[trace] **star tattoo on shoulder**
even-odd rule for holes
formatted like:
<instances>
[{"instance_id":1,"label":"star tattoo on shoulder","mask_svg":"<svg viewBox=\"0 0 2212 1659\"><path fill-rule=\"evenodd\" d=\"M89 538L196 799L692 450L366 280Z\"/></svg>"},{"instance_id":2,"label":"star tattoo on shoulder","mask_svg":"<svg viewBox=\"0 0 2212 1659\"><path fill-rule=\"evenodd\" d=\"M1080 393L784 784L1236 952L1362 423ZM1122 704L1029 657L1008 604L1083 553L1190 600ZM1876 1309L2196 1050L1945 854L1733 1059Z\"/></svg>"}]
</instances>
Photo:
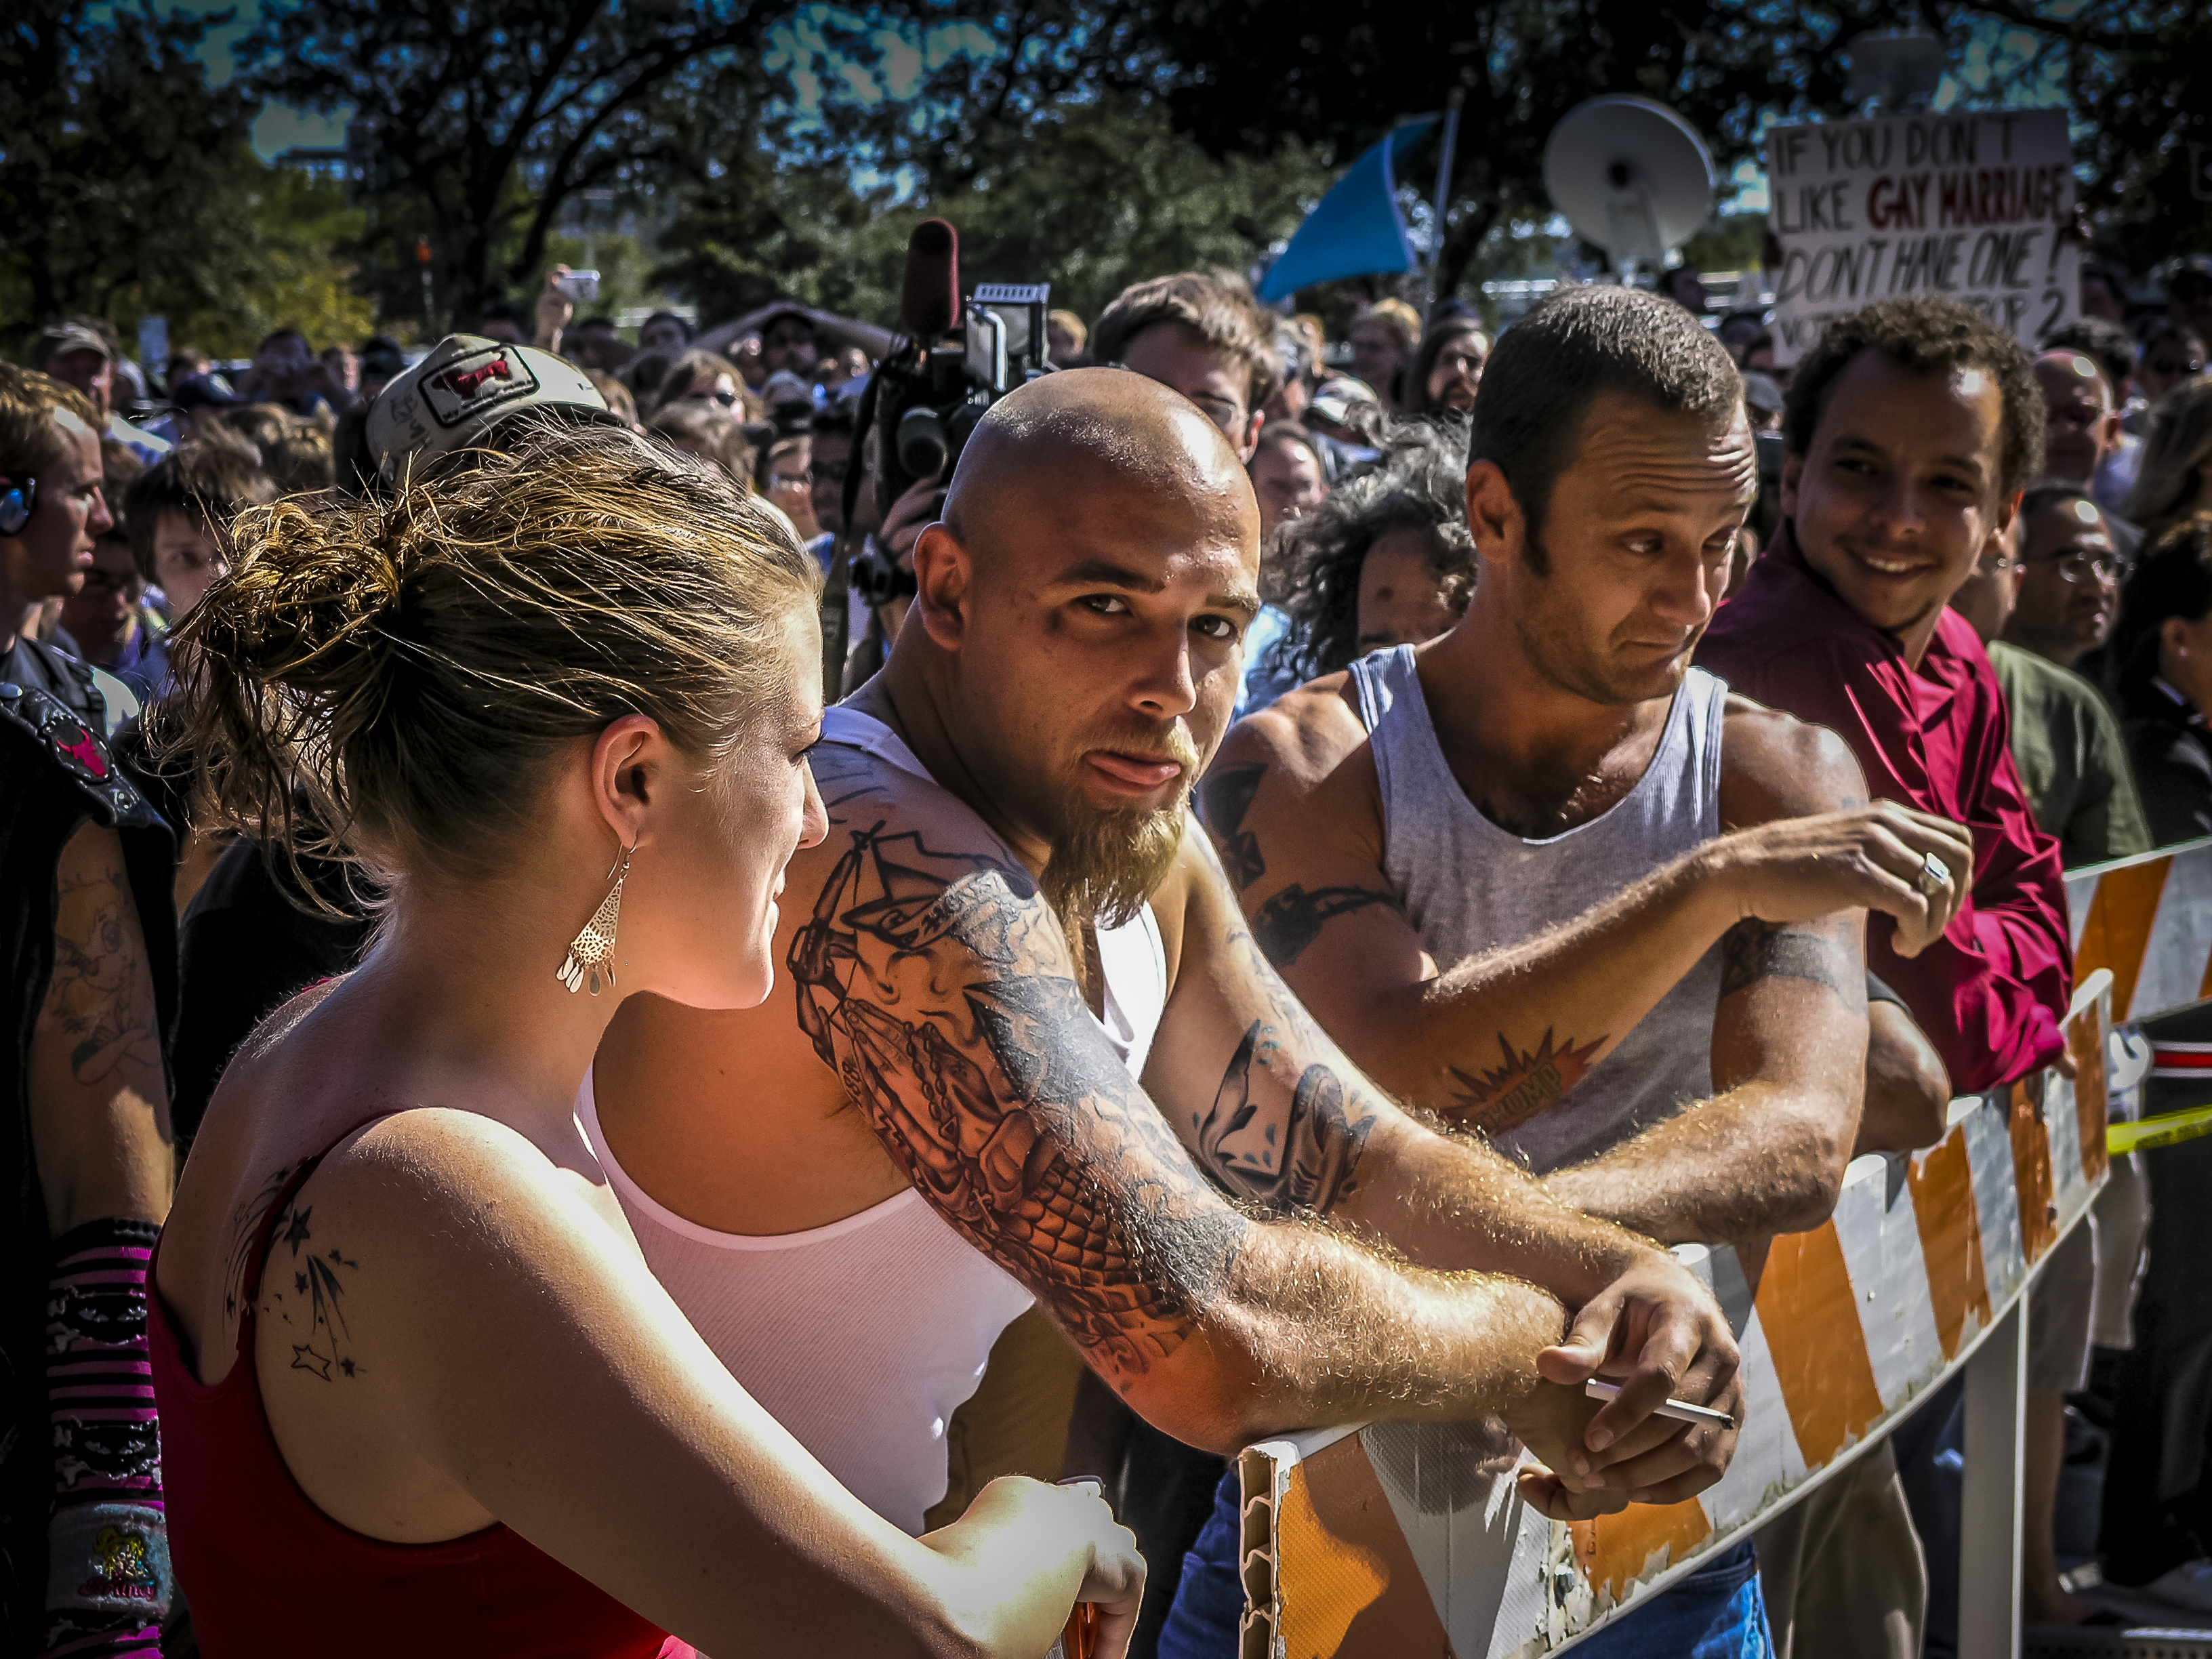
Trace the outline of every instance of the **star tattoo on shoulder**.
<instances>
[{"instance_id":1,"label":"star tattoo on shoulder","mask_svg":"<svg viewBox=\"0 0 2212 1659\"><path fill-rule=\"evenodd\" d=\"M338 1271L359 1272L359 1263L334 1246L320 1253L301 1254L300 1246L309 1242L312 1206L296 1208L280 1219L277 1239L291 1247L295 1264L292 1275L296 1294L307 1299L307 1340L293 1346L292 1369L307 1371L324 1381L356 1377L368 1370L350 1351L351 1336L342 1304L346 1290Z\"/></svg>"}]
</instances>

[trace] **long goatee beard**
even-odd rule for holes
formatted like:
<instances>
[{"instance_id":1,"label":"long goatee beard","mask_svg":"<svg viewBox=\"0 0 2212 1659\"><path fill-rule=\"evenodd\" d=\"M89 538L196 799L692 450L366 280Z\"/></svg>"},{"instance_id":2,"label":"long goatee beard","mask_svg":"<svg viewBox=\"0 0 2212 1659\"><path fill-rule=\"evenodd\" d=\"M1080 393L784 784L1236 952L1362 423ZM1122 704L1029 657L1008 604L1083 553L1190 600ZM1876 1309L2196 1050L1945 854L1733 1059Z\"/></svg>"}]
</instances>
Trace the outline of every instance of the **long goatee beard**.
<instances>
[{"instance_id":1,"label":"long goatee beard","mask_svg":"<svg viewBox=\"0 0 2212 1659\"><path fill-rule=\"evenodd\" d=\"M1069 813L1039 880L1041 892L1060 918L1081 967L1083 930L1086 926L1114 929L1133 919L1167 873L1179 849L1187 818L1187 797L1179 797L1170 808L1103 812L1085 810Z\"/></svg>"}]
</instances>

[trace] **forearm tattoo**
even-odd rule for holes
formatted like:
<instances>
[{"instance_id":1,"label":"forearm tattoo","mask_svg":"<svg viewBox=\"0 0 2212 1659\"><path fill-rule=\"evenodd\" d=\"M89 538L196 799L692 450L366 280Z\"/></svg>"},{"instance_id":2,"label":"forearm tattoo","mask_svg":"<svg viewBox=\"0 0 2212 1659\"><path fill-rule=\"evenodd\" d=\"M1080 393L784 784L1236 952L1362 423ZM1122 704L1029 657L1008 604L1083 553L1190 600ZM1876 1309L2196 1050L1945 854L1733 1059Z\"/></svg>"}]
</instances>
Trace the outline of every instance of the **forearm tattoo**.
<instances>
[{"instance_id":1,"label":"forearm tattoo","mask_svg":"<svg viewBox=\"0 0 2212 1659\"><path fill-rule=\"evenodd\" d=\"M1208 1186L1164 1119L1119 1061L1081 998L1058 925L1025 871L990 859L938 852L915 833L853 827L833 815L833 831L850 840L787 955L801 1026L909 1181L975 1244L1042 1297L1095 1362L1119 1375L1139 1373L1182 1344L1231 1265L1247 1224Z\"/></svg>"},{"instance_id":2,"label":"forearm tattoo","mask_svg":"<svg viewBox=\"0 0 2212 1659\"><path fill-rule=\"evenodd\" d=\"M1767 978L1793 978L1826 987L1842 998L1848 1007L1863 1010L1866 1003L1864 970L1852 963L1848 949L1831 934L1796 926L1771 924L1749 917L1730 927L1720 940L1723 971L1721 995L1723 999Z\"/></svg>"},{"instance_id":3,"label":"forearm tattoo","mask_svg":"<svg viewBox=\"0 0 2212 1659\"><path fill-rule=\"evenodd\" d=\"M80 1086L95 1088L123 1080L120 1074L135 1067L141 1077L159 1078L161 1063L150 981L137 928L125 873L118 857L111 855L91 877L64 878L58 890L55 924L55 958L41 1017L65 1042L71 1075Z\"/></svg>"},{"instance_id":4,"label":"forearm tattoo","mask_svg":"<svg viewBox=\"0 0 2212 1659\"><path fill-rule=\"evenodd\" d=\"M1447 1114L1460 1125L1493 1137L1521 1126L1555 1103L1593 1070L1595 1054L1607 1039L1604 1035L1586 1044L1577 1045L1572 1038L1555 1046L1553 1029L1548 1027L1535 1050L1516 1050L1503 1032L1498 1035L1502 1062L1498 1067L1479 1073L1450 1067L1455 1091Z\"/></svg>"},{"instance_id":5,"label":"forearm tattoo","mask_svg":"<svg viewBox=\"0 0 2212 1659\"><path fill-rule=\"evenodd\" d=\"M1254 1070L1288 1060L1274 1024L1255 1020L1242 1039L1209 1111L1196 1124L1204 1163L1237 1194L1273 1208L1294 1207L1325 1213L1356 1188L1355 1171L1374 1118L1354 1092L1348 1112L1345 1085L1332 1068L1318 1062L1304 1066L1293 1091L1286 1121L1263 1111L1254 1097Z\"/></svg>"}]
</instances>

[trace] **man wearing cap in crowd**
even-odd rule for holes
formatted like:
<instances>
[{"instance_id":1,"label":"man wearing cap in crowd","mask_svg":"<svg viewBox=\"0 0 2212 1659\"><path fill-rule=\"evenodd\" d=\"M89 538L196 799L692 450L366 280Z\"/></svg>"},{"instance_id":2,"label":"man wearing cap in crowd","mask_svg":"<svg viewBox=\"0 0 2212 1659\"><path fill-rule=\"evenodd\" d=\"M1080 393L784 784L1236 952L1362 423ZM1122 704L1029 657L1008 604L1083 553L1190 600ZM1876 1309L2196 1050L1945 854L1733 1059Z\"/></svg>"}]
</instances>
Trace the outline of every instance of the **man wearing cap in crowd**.
<instances>
[{"instance_id":1,"label":"man wearing cap in crowd","mask_svg":"<svg viewBox=\"0 0 2212 1659\"><path fill-rule=\"evenodd\" d=\"M82 393L106 421L104 434L130 447L146 464L152 465L171 448L169 442L131 423L112 408L116 351L107 339L88 319L73 319L45 330L39 337L33 352L31 366Z\"/></svg>"},{"instance_id":2,"label":"man wearing cap in crowd","mask_svg":"<svg viewBox=\"0 0 2212 1659\"><path fill-rule=\"evenodd\" d=\"M410 465L419 468L480 443L494 425L525 413L622 424L584 372L562 357L529 347L468 335L449 335L418 363L387 385L368 410L364 435L374 472L382 486L393 486Z\"/></svg>"},{"instance_id":3,"label":"man wearing cap in crowd","mask_svg":"<svg viewBox=\"0 0 2212 1659\"><path fill-rule=\"evenodd\" d=\"M1785 397L1771 374L1754 371L1744 374L1745 397L1752 428L1754 432L1778 432L1781 428Z\"/></svg>"}]
</instances>

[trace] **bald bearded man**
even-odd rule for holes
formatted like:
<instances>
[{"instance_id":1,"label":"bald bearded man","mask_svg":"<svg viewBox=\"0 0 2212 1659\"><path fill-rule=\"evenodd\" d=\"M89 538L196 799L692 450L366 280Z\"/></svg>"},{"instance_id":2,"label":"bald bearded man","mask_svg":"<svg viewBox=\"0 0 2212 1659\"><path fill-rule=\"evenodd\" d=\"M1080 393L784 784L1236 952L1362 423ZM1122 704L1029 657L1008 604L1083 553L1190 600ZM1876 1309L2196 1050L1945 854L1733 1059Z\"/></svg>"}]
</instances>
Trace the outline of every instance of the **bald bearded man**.
<instances>
[{"instance_id":1,"label":"bald bearded man","mask_svg":"<svg viewBox=\"0 0 2212 1659\"><path fill-rule=\"evenodd\" d=\"M812 761L831 822L828 839L792 862L776 949L789 981L757 1012L714 1014L634 998L607 1036L579 1108L654 1270L738 1377L857 1494L911 1528L944 1484L942 1432L999 1330L1034 1297L1133 1409L1185 1442L1227 1452L1270 1433L1362 1419L1502 1416L1557 1474L1528 1477L1529 1496L1555 1515L1688 1497L1719 1477L1734 1435L1650 1417L1669 1393L1741 1413L1734 1341L1705 1286L1646 1241L1569 1209L1486 1149L1443 1139L1398 1111L1311 1023L1255 946L1203 834L1185 833L1189 790L1228 721L1256 593L1257 513L1247 479L1223 435L1179 394L1123 370L1054 374L994 406L966 448L945 512L917 545L915 610L884 672L826 719ZM1601 1368L1626 1388L1595 1416L1579 1384ZM1364 1247L1355 1232L1395 1245L1402 1263Z\"/></svg>"}]
</instances>

